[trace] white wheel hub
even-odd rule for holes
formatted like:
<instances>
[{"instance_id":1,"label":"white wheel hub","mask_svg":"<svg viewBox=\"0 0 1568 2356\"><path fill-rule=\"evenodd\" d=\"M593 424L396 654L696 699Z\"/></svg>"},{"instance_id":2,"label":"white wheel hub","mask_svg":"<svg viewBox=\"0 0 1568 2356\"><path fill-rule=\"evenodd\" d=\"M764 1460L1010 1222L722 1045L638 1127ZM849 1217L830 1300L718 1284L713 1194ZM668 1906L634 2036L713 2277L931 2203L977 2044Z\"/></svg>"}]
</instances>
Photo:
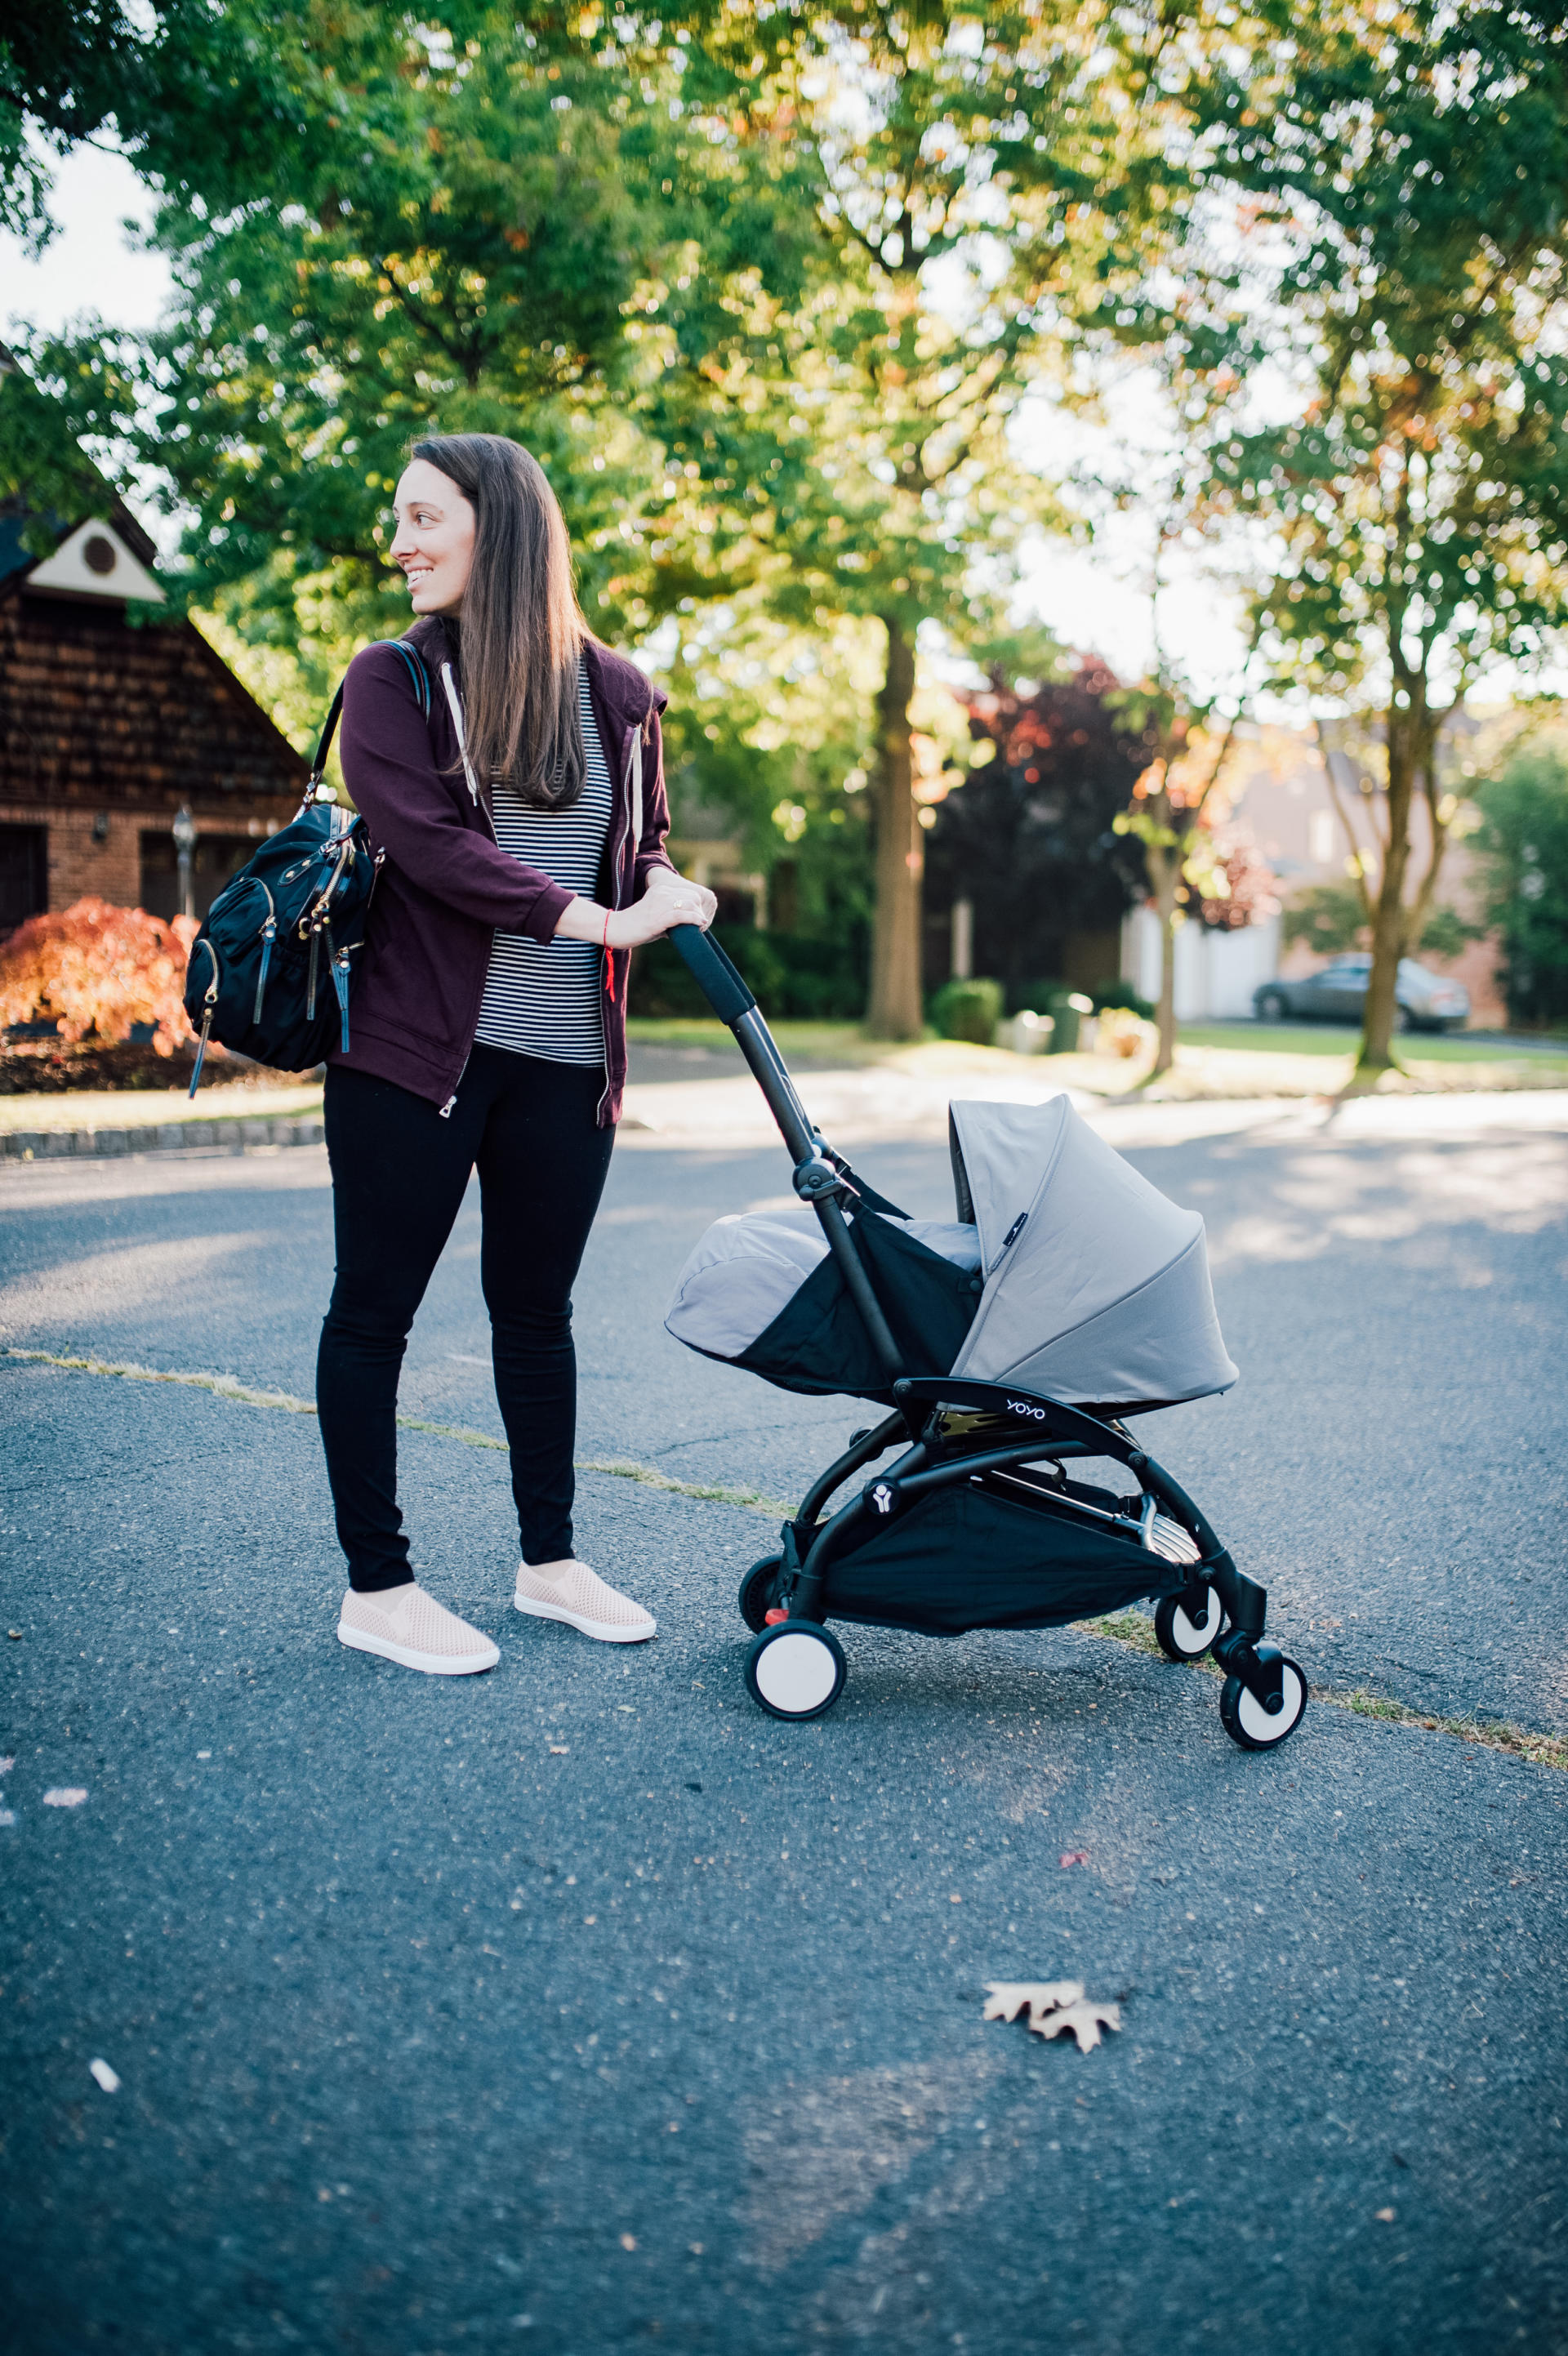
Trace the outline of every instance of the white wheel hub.
<instances>
[{"instance_id":1,"label":"white wheel hub","mask_svg":"<svg viewBox=\"0 0 1568 2356\"><path fill-rule=\"evenodd\" d=\"M832 1651L820 1638L803 1632L784 1632L760 1649L753 1672L758 1693L770 1708L785 1716L807 1715L822 1706L832 1691L839 1670Z\"/></svg>"},{"instance_id":2,"label":"white wheel hub","mask_svg":"<svg viewBox=\"0 0 1568 2356\"><path fill-rule=\"evenodd\" d=\"M1255 1742L1267 1745L1282 1740L1294 1727L1303 1713L1306 1694L1304 1679L1294 1666L1286 1661L1283 1672L1283 1707L1272 1715L1250 1691L1243 1687L1237 1707L1238 1722L1247 1736Z\"/></svg>"},{"instance_id":3,"label":"white wheel hub","mask_svg":"<svg viewBox=\"0 0 1568 2356\"><path fill-rule=\"evenodd\" d=\"M1221 1607L1216 1590L1210 1586L1205 1591L1207 1602L1207 1617L1202 1627L1198 1626L1181 1604L1176 1605L1172 1614L1172 1632L1179 1647L1193 1658L1201 1655L1214 1641L1219 1633L1221 1616Z\"/></svg>"}]
</instances>

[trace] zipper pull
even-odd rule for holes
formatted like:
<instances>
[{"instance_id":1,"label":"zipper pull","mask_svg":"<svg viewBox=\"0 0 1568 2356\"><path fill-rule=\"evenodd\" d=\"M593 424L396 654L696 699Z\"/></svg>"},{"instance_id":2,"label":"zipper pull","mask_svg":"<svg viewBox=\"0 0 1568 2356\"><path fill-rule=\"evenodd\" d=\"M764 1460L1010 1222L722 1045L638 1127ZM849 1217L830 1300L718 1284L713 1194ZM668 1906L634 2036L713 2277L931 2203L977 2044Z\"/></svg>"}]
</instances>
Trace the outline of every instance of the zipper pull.
<instances>
[{"instance_id":1,"label":"zipper pull","mask_svg":"<svg viewBox=\"0 0 1568 2356\"><path fill-rule=\"evenodd\" d=\"M200 1032L199 1035L198 1053L194 1064L188 1098L194 1099L197 1093L212 1022L216 991L212 990L209 991Z\"/></svg>"},{"instance_id":2,"label":"zipper pull","mask_svg":"<svg viewBox=\"0 0 1568 2356\"><path fill-rule=\"evenodd\" d=\"M318 929L312 928L310 938L310 951L308 968L306 1021L314 1019L316 1005L320 937Z\"/></svg>"},{"instance_id":3,"label":"zipper pull","mask_svg":"<svg viewBox=\"0 0 1568 2356\"><path fill-rule=\"evenodd\" d=\"M1028 1215L1026 1211L1019 1214L1003 1238L1001 1249L1004 1251L1014 1243L1026 1225Z\"/></svg>"},{"instance_id":4,"label":"zipper pull","mask_svg":"<svg viewBox=\"0 0 1568 2356\"><path fill-rule=\"evenodd\" d=\"M270 914L262 929L263 951L253 1011L253 1023L259 1024L262 1019L264 991L268 976L273 945L276 931L275 917Z\"/></svg>"},{"instance_id":5,"label":"zipper pull","mask_svg":"<svg viewBox=\"0 0 1568 2356\"><path fill-rule=\"evenodd\" d=\"M449 1118L456 1105L457 1098L456 1089L446 1101L439 1109L438 1117L445 1119Z\"/></svg>"},{"instance_id":6,"label":"zipper pull","mask_svg":"<svg viewBox=\"0 0 1568 2356\"><path fill-rule=\"evenodd\" d=\"M332 962L332 975L339 1006L341 1021L341 1051L346 1054L349 1046L349 951L345 949L337 954Z\"/></svg>"},{"instance_id":7,"label":"zipper pull","mask_svg":"<svg viewBox=\"0 0 1568 2356\"><path fill-rule=\"evenodd\" d=\"M212 967L212 977L203 999L204 1013L188 1098L193 1100L197 1092L219 993L220 971L216 952L209 939L198 945L206 947Z\"/></svg>"}]
</instances>

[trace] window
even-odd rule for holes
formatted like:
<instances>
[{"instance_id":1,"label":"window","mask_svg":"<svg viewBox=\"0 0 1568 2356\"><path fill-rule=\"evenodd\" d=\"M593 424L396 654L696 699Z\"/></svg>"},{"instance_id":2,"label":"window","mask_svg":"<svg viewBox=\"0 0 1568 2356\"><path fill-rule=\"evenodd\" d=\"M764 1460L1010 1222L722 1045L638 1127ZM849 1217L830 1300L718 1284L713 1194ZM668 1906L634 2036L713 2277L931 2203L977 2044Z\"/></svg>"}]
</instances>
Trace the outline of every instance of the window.
<instances>
[{"instance_id":1,"label":"window","mask_svg":"<svg viewBox=\"0 0 1568 2356\"><path fill-rule=\"evenodd\" d=\"M257 843L246 836L200 834L192 857L195 916L204 919L220 891L257 850ZM171 830L167 828L143 831L140 838L141 906L149 914L167 920L180 912L177 858Z\"/></svg>"},{"instance_id":2,"label":"window","mask_svg":"<svg viewBox=\"0 0 1568 2356\"><path fill-rule=\"evenodd\" d=\"M42 826L0 825L0 937L8 933L30 916L47 910L48 895L48 829Z\"/></svg>"}]
</instances>

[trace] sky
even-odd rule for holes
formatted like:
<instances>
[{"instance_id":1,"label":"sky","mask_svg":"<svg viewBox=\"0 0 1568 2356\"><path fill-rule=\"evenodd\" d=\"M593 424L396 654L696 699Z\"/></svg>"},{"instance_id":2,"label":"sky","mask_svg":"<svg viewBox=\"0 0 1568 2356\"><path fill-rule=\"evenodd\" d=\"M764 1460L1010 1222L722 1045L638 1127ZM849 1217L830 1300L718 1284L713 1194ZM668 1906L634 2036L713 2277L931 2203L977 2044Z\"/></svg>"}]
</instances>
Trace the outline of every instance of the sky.
<instances>
[{"instance_id":1,"label":"sky","mask_svg":"<svg viewBox=\"0 0 1568 2356\"><path fill-rule=\"evenodd\" d=\"M130 165L117 155L83 145L56 166L53 211L60 230L39 258L28 257L19 241L0 230L0 334L19 320L52 331L86 314L97 314L110 327L141 329L156 324L169 293L169 270L160 255L139 250L134 225L149 218L149 198ZM1045 538L1027 552L1019 597L1019 618L1036 617L1069 646L1102 656L1122 677L1134 679L1147 669L1154 644L1149 591L1150 532L1146 517L1135 513L1107 518L1090 546ZM1177 553L1159 607L1162 646L1202 693L1224 691L1241 660L1234 602L1194 557ZM1074 465L1120 475L1132 471L1159 429L1152 406L1133 391L1115 403L1108 423L1089 427L1040 406L1021 419L1016 439L1020 455L1052 474ZM147 528L166 542L171 533L167 519L146 514Z\"/></svg>"}]
</instances>

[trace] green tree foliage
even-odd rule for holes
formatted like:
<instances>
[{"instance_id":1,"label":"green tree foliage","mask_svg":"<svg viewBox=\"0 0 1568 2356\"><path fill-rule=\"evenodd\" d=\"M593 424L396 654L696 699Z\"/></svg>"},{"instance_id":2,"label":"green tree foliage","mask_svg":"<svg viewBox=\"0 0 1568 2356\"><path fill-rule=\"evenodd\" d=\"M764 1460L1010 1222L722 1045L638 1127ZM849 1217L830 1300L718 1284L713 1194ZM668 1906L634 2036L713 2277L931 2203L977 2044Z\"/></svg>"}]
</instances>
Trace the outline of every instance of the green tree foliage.
<instances>
[{"instance_id":1,"label":"green tree foliage","mask_svg":"<svg viewBox=\"0 0 1568 2356\"><path fill-rule=\"evenodd\" d=\"M23 511L24 540L33 553L44 554L58 542L61 519L72 522L101 508L106 492L103 478L81 452L58 404L41 394L28 375L0 347L0 506Z\"/></svg>"},{"instance_id":2,"label":"green tree foliage","mask_svg":"<svg viewBox=\"0 0 1568 2356\"><path fill-rule=\"evenodd\" d=\"M682 847L718 838L738 841L741 867L768 879L769 925L808 935L858 940L868 930L873 906L866 780L866 712L877 661L874 626L806 632L721 607L710 615L680 616L681 642L660 664L671 696L665 725L665 755L675 839ZM678 626L672 620L659 636L657 647Z\"/></svg>"},{"instance_id":3,"label":"green tree foliage","mask_svg":"<svg viewBox=\"0 0 1568 2356\"><path fill-rule=\"evenodd\" d=\"M174 262L178 291L173 324L145 344L38 347L34 364L87 432L124 442L199 519L186 540L193 600L217 602L246 634L312 637L328 597L339 637L395 628L405 606L384 562L385 509L413 434L423 430L494 430L520 434L552 471L584 560L589 614L616 627L649 552L635 490L650 468L623 419L642 356L633 315L659 308L648 282L680 226L656 199L673 169L666 91L642 87L634 61L558 33L541 36L509 12L458 7L415 23L371 6L270 12L269 39L294 89L303 135L280 148L242 199L220 212L192 187L166 193L156 233Z\"/></svg>"},{"instance_id":4,"label":"green tree foliage","mask_svg":"<svg viewBox=\"0 0 1568 2356\"><path fill-rule=\"evenodd\" d=\"M131 10L119 0L44 0L44 5L10 9L0 39L0 220L36 248L50 236L48 158L94 136L111 136L166 188L190 187L216 208L243 193L272 156L286 152L301 128L286 70L286 48L271 37L271 12L246 5L209 6L205 0L149 0Z\"/></svg>"},{"instance_id":5,"label":"green tree foliage","mask_svg":"<svg viewBox=\"0 0 1568 2356\"><path fill-rule=\"evenodd\" d=\"M1372 712L1384 751L1384 841L1370 915L1374 960L1359 1065L1371 1076L1391 1063L1396 964L1426 921L1455 803L1442 788L1436 750L1443 723L1491 660L1534 661L1563 616L1568 558L1568 362L1563 331L1568 221L1558 194L1568 167L1568 59L1557 12L1541 7L1337 0L1306 13L1287 0L1263 0L1238 20L1232 66L1197 101L1211 184L1247 198L1248 245L1273 288L1256 351L1300 388L1284 424L1257 427L1240 369L1222 382L1229 408L1211 448L1213 505L1265 522L1277 554L1257 606L1278 677L1339 705ZM1412 890L1411 812L1416 795L1427 800L1434 860Z\"/></svg>"},{"instance_id":6,"label":"green tree foliage","mask_svg":"<svg viewBox=\"0 0 1568 2356\"><path fill-rule=\"evenodd\" d=\"M1502 975L1511 1019L1522 1024L1561 1027L1568 1023L1568 757L1556 748L1521 752L1476 794L1484 822L1475 842L1487 872L1487 918L1500 932L1504 957Z\"/></svg>"},{"instance_id":7,"label":"green tree foliage","mask_svg":"<svg viewBox=\"0 0 1568 2356\"><path fill-rule=\"evenodd\" d=\"M1155 179L1161 103L1152 70L1108 5L1012 7L981 17L944 5L811 6L770 16L706 5L610 18L443 2L415 16L349 0L228 1L220 24L264 57L263 93L290 121L263 160L217 105L189 160L163 169L157 237L176 264L176 320L151 343L35 346L29 360L85 433L165 473L171 500L194 512L188 590L280 691L300 652L314 701L348 644L398 626L405 609L382 562L384 506L410 434L431 423L517 433L552 471L581 556L589 617L614 635L713 604L810 635L874 619L886 643L869 772L878 864L875 1010L883 1029L918 1028L920 834L915 824L908 713L920 624L966 632L989 609L1021 529L1045 510L1039 485L1013 464L1007 431L1024 394L1057 371L1073 340L1111 322Z\"/></svg>"},{"instance_id":8,"label":"green tree foliage","mask_svg":"<svg viewBox=\"0 0 1568 2356\"><path fill-rule=\"evenodd\" d=\"M32 344L27 361L81 432L165 480L169 502L197 518L185 541L187 602L216 616L215 635L303 737L336 670L355 644L404 625L406 597L385 562L386 507L412 435L425 430L496 430L523 438L553 476L575 541L588 617L607 636L634 636L728 585L709 495L648 434L644 411L670 362L671 321L718 300L737 279L768 301L800 303L811 216L789 192L800 156L690 98L688 45L657 25L644 41L635 14L607 21L549 10L447 4L414 15L320 0L278 10L230 0L224 22L249 32L294 120L263 160L245 140L228 151L220 121L181 178L165 171L156 234L176 269L172 322L152 339L85 337Z\"/></svg>"},{"instance_id":9,"label":"green tree foliage","mask_svg":"<svg viewBox=\"0 0 1568 2356\"><path fill-rule=\"evenodd\" d=\"M939 806L928 851L934 895L940 905L967 897L974 909L974 957L980 970L1004 980L1011 1004L1021 984L1063 975L1067 933L1113 929L1144 892L1143 850L1114 829L1149 756L1137 735L1127 731L1116 704L1120 685L1106 665L1090 658L1070 668L1056 657L1053 678L1021 685L998 667L986 688L964 698L982 762Z\"/></svg>"},{"instance_id":10,"label":"green tree foliage","mask_svg":"<svg viewBox=\"0 0 1568 2356\"><path fill-rule=\"evenodd\" d=\"M655 434L712 496L719 519L713 560L767 595L774 611L823 628L838 615L875 617L886 638L872 774L877 870L870 1021L883 1035L918 1035L921 837L917 822L909 718L919 626L935 621L959 642L994 622L991 603L1022 531L1049 510L1041 484L1015 463L1008 430L1028 391L1060 375L1073 345L1114 321L1120 290L1134 278L1165 167L1157 147L1166 112L1154 69L1122 13L1056 0L978 13L934 0L833 5L801 9L793 33L765 62L710 54L703 66L746 123L748 140L778 146L798 161L789 192L809 208L814 262L794 303L744 282L690 304L676 323L674 361L650 412Z\"/></svg>"},{"instance_id":11,"label":"green tree foliage","mask_svg":"<svg viewBox=\"0 0 1568 2356\"><path fill-rule=\"evenodd\" d=\"M1353 880L1309 885L1294 895L1283 910L1283 933L1287 947L1302 942L1316 954L1329 956L1363 946L1366 931L1366 910L1361 892Z\"/></svg>"},{"instance_id":12,"label":"green tree foliage","mask_svg":"<svg viewBox=\"0 0 1568 2356\"><path fill-rule=\"evenodd\" d=\"M1287 946L1304 942L1315 953L1328 956L1365 947L1368 937L1367 912L1363 892L1355 880L1310 885L1295 894L1283 910L1283 936ZM1444 904L1432 907L1414 947L1423 954L1445 958L1457 958L1469 943L1483 937L1483 927L1469 921L1453 905Z\"/></svg>"}]
</instances>

